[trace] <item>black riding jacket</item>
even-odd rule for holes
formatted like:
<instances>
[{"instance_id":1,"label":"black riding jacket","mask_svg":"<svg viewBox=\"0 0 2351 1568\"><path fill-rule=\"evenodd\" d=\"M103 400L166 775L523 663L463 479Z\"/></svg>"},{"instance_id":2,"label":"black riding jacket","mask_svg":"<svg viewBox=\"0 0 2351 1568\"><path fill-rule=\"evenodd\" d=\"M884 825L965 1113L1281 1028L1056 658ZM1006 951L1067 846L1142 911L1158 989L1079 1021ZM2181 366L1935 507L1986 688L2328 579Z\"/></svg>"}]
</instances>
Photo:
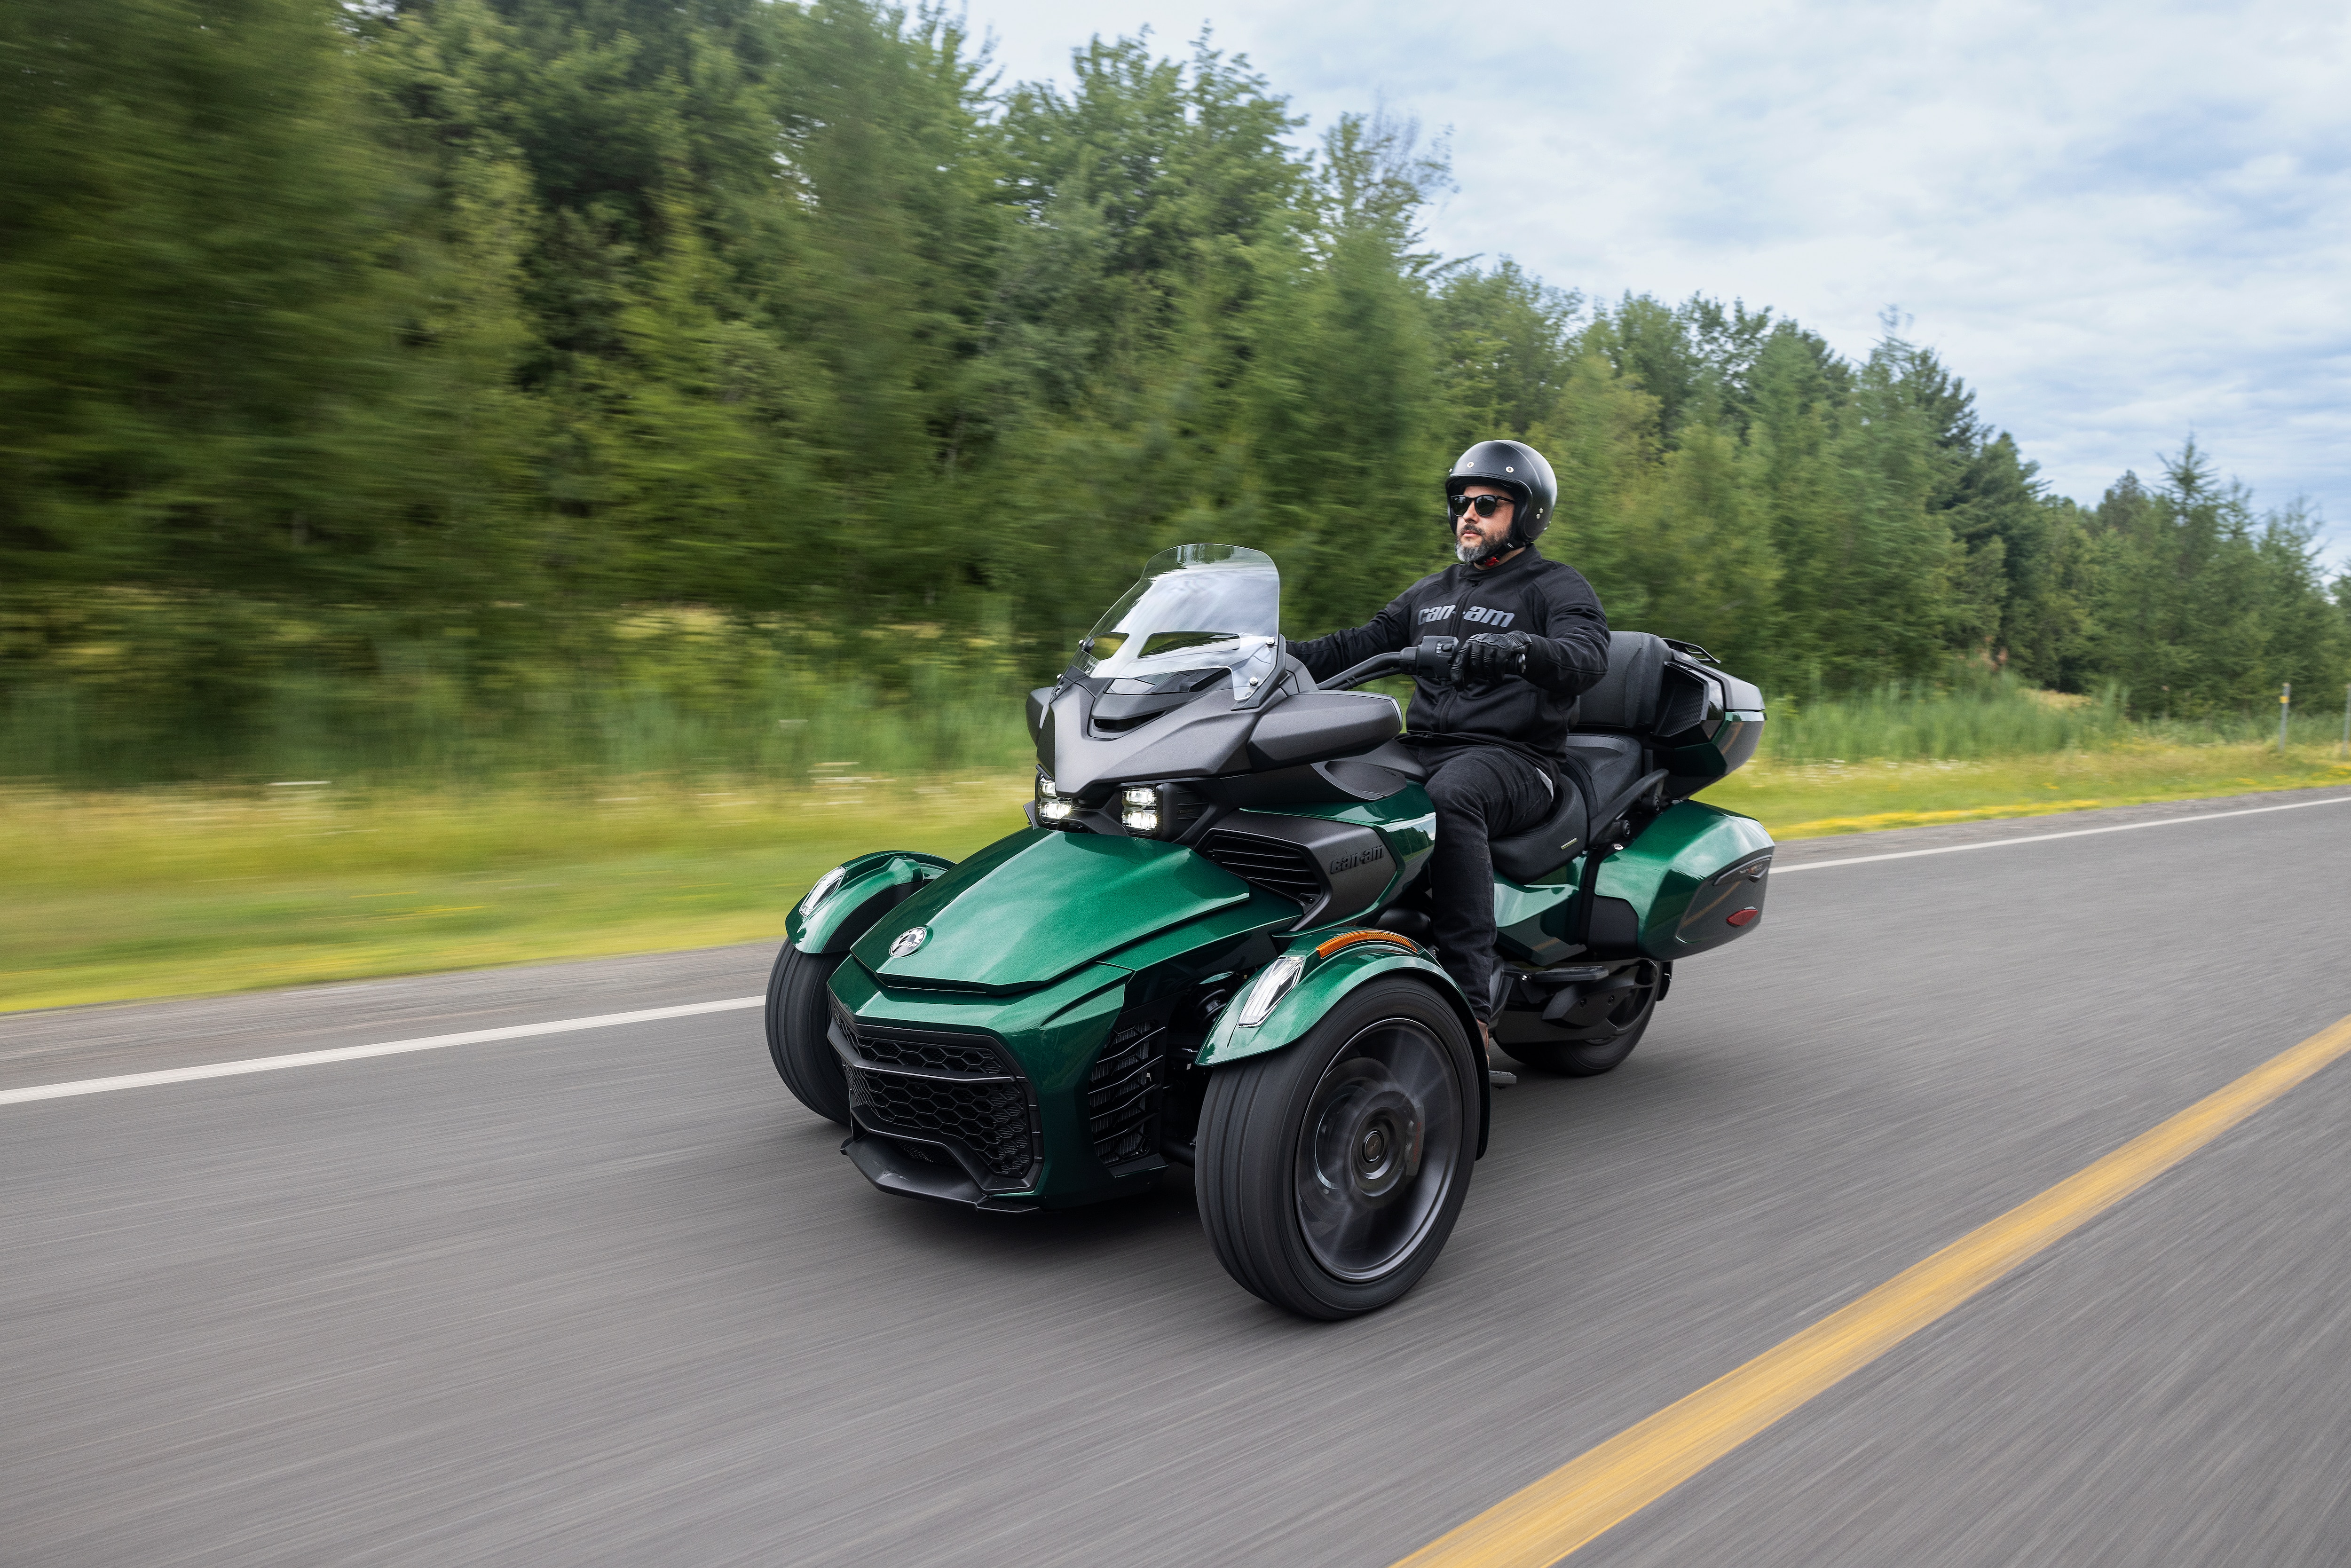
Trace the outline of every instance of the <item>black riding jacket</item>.
<instances>
[{"instance_id":1,"label":"black riding jacket","mask_svg":"<svg viewBox=\"0 0 2351 1568\"><path fill-rule=\"evenodd\" d=\"M1543 558L1531 545L1505 563L1487 570L1457 563L1412 585L1367 624L1288 646L1318 681L1381 653L1399 651L1432 635L1465 640L1480 632L1522 632L1530 634L1525 677L1457 688L1417 676L1406 719L1409 732L1466 741L1489 738L1552 755L1562 752L1577 696L1600 680L1608 669L1610 639L1601 603L1586 580L1570 566Z\"/></svg>"}]
</instances>

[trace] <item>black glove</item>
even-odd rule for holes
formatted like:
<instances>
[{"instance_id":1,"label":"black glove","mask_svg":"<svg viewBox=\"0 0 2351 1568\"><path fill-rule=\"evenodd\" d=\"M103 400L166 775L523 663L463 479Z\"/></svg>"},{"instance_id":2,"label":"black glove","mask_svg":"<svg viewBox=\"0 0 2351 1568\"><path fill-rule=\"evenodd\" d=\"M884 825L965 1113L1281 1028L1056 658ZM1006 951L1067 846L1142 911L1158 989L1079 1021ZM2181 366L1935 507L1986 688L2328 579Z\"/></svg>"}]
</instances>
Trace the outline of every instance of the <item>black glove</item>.
<instances>
[{"instance_id":1,"label":"black glove","mask_svg":"<svg viewBox=\"0 0 2351 1568\"><path fill-rule=\"evenodd\" d=\"M1456 685L1498 681L1508 676L1524 675L1530 638L1526 632L1507 632L1497 633L1479 633L1467 640L1457 653L1452 675Z\"/></svg>"}]
</instances>

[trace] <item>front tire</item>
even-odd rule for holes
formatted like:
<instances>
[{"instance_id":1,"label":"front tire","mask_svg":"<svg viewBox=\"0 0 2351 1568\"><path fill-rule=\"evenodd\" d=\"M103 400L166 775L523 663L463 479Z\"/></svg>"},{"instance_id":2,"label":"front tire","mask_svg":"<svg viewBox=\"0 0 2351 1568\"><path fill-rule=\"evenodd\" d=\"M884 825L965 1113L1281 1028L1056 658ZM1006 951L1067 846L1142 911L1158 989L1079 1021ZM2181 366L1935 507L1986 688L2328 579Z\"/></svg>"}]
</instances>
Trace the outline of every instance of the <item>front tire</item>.
<instances>
[{"instance_id":1,"label":"front tire","mask_svg":"<svg viewBox=\"0 0 2351 1568\"><path fill-rule=\"evenodd\" d=\"M1464 1201L1477 1147L1476 1056L1457 1015L1429 986L1400 977L1374 982L1346 997L1296 1045L1213 1071L1207 1087L1196 1147L1196 1183L1204 1226L1219 1261L1245 1289L1271 1303L1312 1319L1335 1320L1377 1310L1403 1296L1426 1272L1446 1243Z\"/></svg>"},{"instance_id":2,"label":"front tire","mask_svg":"<svg viewBox=\"0 0 2351 1568\"><path fill-rule=\"evenodd\" d=\"M788 942L779 953L769 979L765 1008L766 1032L772 1061L788 1089L810 1111L848 1129L852 1124L846 1079L840 1059L826 1036L829 1026L828 983L846 954L809 955Z\"/></svg>"}]
</instances>

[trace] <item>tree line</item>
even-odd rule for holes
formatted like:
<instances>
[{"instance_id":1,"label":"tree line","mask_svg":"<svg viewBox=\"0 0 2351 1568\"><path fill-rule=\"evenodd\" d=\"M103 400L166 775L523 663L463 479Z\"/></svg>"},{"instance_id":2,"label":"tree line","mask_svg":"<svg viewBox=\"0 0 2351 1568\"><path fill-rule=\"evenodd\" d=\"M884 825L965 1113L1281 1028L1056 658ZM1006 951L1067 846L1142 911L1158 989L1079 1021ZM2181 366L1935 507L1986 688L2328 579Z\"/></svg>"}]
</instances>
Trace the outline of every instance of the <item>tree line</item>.
<instances>
[{"instance_id":1,"label":"tree line","mask_svg":"<svg viewBox=\"0 0 2351 1568\"><path fill-rule=\"evenodd\" d=\"M1170 56L1141 38L1086 43L1065 86L1000 82L954 12L827 0L4 0L0 32L0 703L69 688L105 694L123 723L234 725L284 673L367 683L431 667L486 712L549 666L605 667L644 606L696 606L747 646L887 672L979 648L1030 674L1050 671L1153 549L1203 538L1267 548L1284 569L1286 629L1303 635L1359 620L1447 556L1436 477L1471 440L1509 434L1546 452L1562 486L1548 549L1590 575L1615 623L1697 640L1775 693L1800 695L2001 669L2066 692L2124 686L2135 712L2243 712L2285 682L2337 691L2351 667L2351 586L2325 581L2312 520L2294 508L2263 514L2189 441L2148 481L2126 473L2092 507L2052 495L1951 369L1896 329L1856 361L1785 316L1710 299L1585 298L1496 257L1445 258L1427 250L1419 218L1450 181L1443 145L1382 114L1345 116L1311 140L1272 83L1206 41Z\"/></svg>"}]
</instances>

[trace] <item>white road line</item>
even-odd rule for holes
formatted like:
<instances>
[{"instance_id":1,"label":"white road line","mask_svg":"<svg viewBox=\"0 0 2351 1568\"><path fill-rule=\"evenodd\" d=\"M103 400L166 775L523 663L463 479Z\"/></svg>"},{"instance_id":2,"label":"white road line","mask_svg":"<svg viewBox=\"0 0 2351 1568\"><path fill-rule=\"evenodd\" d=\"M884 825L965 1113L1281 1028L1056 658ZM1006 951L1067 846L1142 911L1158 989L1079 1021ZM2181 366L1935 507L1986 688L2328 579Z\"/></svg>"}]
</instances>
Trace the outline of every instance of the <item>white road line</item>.
<instances>
[{"instance_id":1,"label":"white road line","mask_svg":"<svg viewBox=\"0 0 2351 1568\"><path fill-rule=\"evenodd\" d=\"M2204 822L2231 818L2351 802L2351 795L2273 806L2193 814L2131 823L2009 838L1774 867L1771 874L1774 879L1800 872L2046 841L2085 836Z\"/></svg>"},{"instance_id":2,"label":"white road line","mask_svg":"<svg viewBox=\"0 0 2351 1568\"><path fill-rule=\"evenodd\" d=\"M0 1105L106 1092L138 1088L633 1024L760 1007L765 998L755 996L334 1049L211 1063L196 1066L0 1091Z\"/></svg>"}]
</instances>

